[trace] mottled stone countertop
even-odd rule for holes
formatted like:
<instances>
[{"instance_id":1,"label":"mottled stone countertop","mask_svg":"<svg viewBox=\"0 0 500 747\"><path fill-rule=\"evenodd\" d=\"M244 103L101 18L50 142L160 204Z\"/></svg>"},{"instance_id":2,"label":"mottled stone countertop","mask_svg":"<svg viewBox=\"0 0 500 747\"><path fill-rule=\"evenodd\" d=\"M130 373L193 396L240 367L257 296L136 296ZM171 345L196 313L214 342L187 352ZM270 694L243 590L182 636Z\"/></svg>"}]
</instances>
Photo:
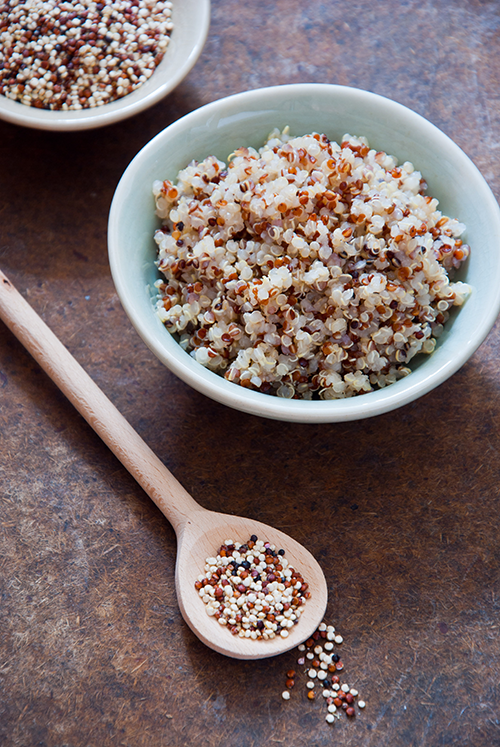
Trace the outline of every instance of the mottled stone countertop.
<instances>
[{"instance_id":1,"label":"mottled stone countertop","mask_svg":"<svg viewBox=\"0 0 500 747\"><path fill-rule=\"evenodd\" d=\"M6 328L0 324L0 742L3 747L261 747L286 746L399 747L454 745L484 747L500 744L500 592L499 581L500 403L498 323L467 365L438 389L394 413L348 424L314 425L283 424L235 412L191 390L160 364L136 335L118 300L109 271L106 232L110 202L119 177L139 148L172 121L209 101L250 88L294 82L328 82L356 86L393 98L421 113L454 139L478 166L498 198L500 191L500 6L496 0L388 0L377 1L213 0L211 31L199 61L184 82L160 104L133 119L99 130L69 134L44 133L0 122L0 267L179 480L206 507L251 516L279 527L307 545L324 567L330 593L327 617L343 636L344 680L358 689L367 706L352 722L343 717L333 728L326 723L324 700L308 701L302 677L287 703L281 699L286 670L297 667L295 652L255 663L231 661L205 648L182 622L174 592L175 534L158 510Z\"/></svg>"}]
</instances>

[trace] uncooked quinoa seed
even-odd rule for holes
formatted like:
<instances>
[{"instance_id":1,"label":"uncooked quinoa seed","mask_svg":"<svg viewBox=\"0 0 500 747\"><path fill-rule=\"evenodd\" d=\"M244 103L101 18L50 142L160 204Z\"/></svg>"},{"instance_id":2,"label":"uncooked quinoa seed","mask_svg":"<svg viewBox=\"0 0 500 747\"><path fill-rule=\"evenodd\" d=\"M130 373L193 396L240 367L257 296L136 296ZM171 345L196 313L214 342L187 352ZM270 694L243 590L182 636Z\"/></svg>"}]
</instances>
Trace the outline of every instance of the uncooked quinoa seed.
<instances>
[{"instance_id":1,"label":"uncooked quinoa seed","mask_svg":"<svg viewBox=\"0 0 500 747\"><path fill-rule=\"evenodd\" d=\"M307 662L304 674L307 679L305 685L307 692L307 699L312 701L316 699L316 690L321 695L326 706L327 712L325 719L329 724L334 725L344 711L349 718L353 718L356 714L355 708L358 691L345 682L341 684L340 679L343 673L344 667L339 655L333 652L334 644L341 645L344 637L335 634L335 627L322 622L310 638L305 643L298 645L299 656L296 663L302 667ZM297 674L293 669L286 672L286 690L282 692L282 698L289 701L291 697L290 690L295 687ZM358 708L363 709L367 704L361 699L358 703Z\"/></svg>"},{"instance_id":2,"label":"uncooked quinoa seed","mask_svg":"<svg viewBox=\"0 0 500 747\"><path fill-rule=\"evenodd\" d=\"M309 597L308 585L299 573L288 564L284 550L253 536L244 544L228 540L220 547L217 555L206 559L205 573L198 577L195 587L206 606L207 614L216 618L221 626L226 626L232 634L244 638L269 640L277 636L288 637L290 628L299 622L301 607Z\"/></svg>"},{"instance_id":3,"label":"uncooked quinoa seed","mask_svg":"<svg viewBox=\"0 0 500 747\"><path fill-rule=\"evenodd\" d=\"M55 0L8 0L4 3L0 1L0 94L27 105L45 109L64 110L79 110L103 105L130 93L144 83L152 74L165 53L173 26L171 19L172 3L153 0L68 0L62 3Z\"/></svg>"},{"instance_id":4,"label":"uncooked quinoa seed","mask_svg":"<svg viewBox=\"0 0 500 747\"><path fill-rule=\"evenodd\" d=\"M158 181L153 184L157 213L164 225L154 234L158 247L158 268L164 277L157 281L157 314L169 330L198 362L241 386L286 398L344 398L381 388L410 373L409 362L419 353L431 354L453 307L462 305L470 290L466 283L450 281L450 276L469 256L469 248L461 239L466 226L440 213L437 200L425 194L425 180L409 161L398 166L394 157L370 148L365 138L345 135L340 145L317 133L292 138L286 130L272 132L263 148L239 147L225 164L211 155L200 163L192 162L172 180Z\"/></svg>"}]
</instances>

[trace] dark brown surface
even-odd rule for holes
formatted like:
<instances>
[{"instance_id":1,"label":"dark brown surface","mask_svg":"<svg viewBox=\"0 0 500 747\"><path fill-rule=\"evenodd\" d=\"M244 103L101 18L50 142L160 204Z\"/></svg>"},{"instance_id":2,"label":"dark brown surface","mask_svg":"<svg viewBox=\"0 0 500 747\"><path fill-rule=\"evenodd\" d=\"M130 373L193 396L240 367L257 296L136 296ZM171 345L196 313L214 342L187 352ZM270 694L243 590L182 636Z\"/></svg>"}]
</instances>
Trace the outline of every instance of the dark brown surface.
<instances>
[{"instance_id":1,"label":"dark brown surface","mask_svg":"<svg viewBox=\"0 0 500 747\"><path fill-rule=\"evenodd\" d=\"M193 496L206 507L255 517L284 530L308 546L322 563L330 589L328 617L344 636L345 679L360 690L368 708L353 721L327 726L324 703L307 701L302 683L287 704L281 700L285 672L296 662L294 653L254 664L228 660L208 650L192 636L178 613L173 585L176 544L173 531L145 495L2 324L0 328L0 528L0 744L10 747L152 746L157 747L256 745L395 747L454 745L477 747L500 745L499 570L500 419L498 324L472 359L442 387L395 413L345 425L294 425L262 420L227 409L190 390L155 359L132 330L115 293L107 262L106 227L109 204L119 177L137 150L169 123L205 102L251 87L292 82L333 82L367 88L414 108L444 130L473 158L498 197L500 193L500 18L497 0L367 0L318 2L214 0L211 33L198 64L180 88L153 109L125 123L89 133L50 134L0 123L1 168L0 267Z\"/></svg>"}]
</instances>

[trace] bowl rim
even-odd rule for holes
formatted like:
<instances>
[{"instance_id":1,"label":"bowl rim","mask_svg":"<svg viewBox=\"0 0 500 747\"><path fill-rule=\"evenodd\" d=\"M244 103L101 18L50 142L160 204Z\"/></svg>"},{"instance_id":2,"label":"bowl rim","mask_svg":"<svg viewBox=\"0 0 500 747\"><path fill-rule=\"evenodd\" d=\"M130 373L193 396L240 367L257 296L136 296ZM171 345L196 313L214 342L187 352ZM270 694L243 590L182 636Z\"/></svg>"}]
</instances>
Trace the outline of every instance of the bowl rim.
<instances>
[{"instance_id":1,"label":"bowl rim","mask_svg":"<svg viewBox=\"0 0 500 747\"><path fill-rule=\"evenodd\" d=\"M489 310L481 319L458 353L442 362L439 367L424 378L410 375L384 388L350 398L334 400L289 400L267 395L235 385L197 363L178 344L168 332L164 346L158 344L154 334L142 325L127 292L125 276L120 261L120 246L117 239L120 205L141 166L144 157L170 136L201 124L222 113L224 107L239 105L249 110L255 104L262 106L262 96L310 94L314 88L318 94L328 91L331 96L340 93L365 101L370 100L386 107L388 113L404 113L407 120L448 150L473 174L482 186L482 197L486 200L488 213L495 217L500 236L500 208L489 186L479 170L461 148L447 135L423 116L396 101L372 92L353 87L319 83L300 83L252 89L213 101L191 112L169 125L142 148L130 163L121 178L111 204L108 227L108 247L111 272L119 298L133 326L151 351L176 375L196 390L217 401L244 412L278 420L298 422L341 422L367 418L386 413L409 403L431 391L446 380L466 362L487 336L500 312L500 285L495 292L494 301Z\"/></svg>"},{"instance_id":2,"label":"bowl rim","mask_svg":"<svg viewBox=\"0 0 500 747\"><path fill-rule=\"evenodd\" d=\"M195 28L197 35L193 37L190 52L184 61L167 80L144 95L140 86L130 94L98 107L93 107L88 109L67 111L38 109L0 95L0 119L18 125L35 129L55 131L75 131L93 129L113 124L137 114L152 106L174 90L195 65L205 45L210 26L211 15L210 0L196 0L197 6L196 12L197 22ZM152 81L152 75L147 82ZM161 61L159 67L165 62Z\"/></svg>"}]
</instances>

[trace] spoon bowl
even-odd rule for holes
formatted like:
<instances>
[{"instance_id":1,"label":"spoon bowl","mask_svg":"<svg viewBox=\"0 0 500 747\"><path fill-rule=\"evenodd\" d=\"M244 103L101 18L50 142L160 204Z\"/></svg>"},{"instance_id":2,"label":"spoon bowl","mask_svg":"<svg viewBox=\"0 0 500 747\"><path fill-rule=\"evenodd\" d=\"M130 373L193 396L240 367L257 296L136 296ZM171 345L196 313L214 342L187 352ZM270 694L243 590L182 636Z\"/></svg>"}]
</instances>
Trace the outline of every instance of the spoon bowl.
<instances>
[{"instance_id":1,"label":"spoon bowl","mask_svg":"<svg viewBox=\"0 0 500 747\"><path fill-rule=\"evenodd\" d=\"M208 646L223 654L242 659L254 659L274 656L296 646L311 636L321 622L326 608L327 588L323 572L314 557L300 544L279 530L255 520L209 511L203 509L196 513L186 522L179 540L176 567L176 589L179 606L183 617L193 632ZM311 598L301 608L301 617L285 639L279 636L269 640L254 640L231 635L229 630L219 624L215 617L209 617L204 610L204 605L194 586L194 581L204 569L206 558L215 554L217 550L229 537L244 544L252 534L285 550L285 555L291 566L300 571L311 591Z\"/></svg>"},{"instance_id":2,"label":"spoon bowl","mask_svg":"<svg viewBox=\"0 0 500 747\"><path fill-rule=\"evenodd\" d=\"M133 476L173 526L177 536L176 589L180 609L184 619L193 632L208 646L222 654L239 659L259 659L283 653L310 637L323 618L327 601L327 587L322 569L312 555L300 544L279 530L253 520L210 511L201 507L173 476L31 307L0 270L0 317L75 407ZM198 577L204 570L206 558L213 555L228 537L243 543L253 534L284 549L290 563L307 581L311 597L301 609L301 617L288 636L265 640L256 640L237 637L207 614L205 606L194 585Z\"/></svg>"}]
</instances>

